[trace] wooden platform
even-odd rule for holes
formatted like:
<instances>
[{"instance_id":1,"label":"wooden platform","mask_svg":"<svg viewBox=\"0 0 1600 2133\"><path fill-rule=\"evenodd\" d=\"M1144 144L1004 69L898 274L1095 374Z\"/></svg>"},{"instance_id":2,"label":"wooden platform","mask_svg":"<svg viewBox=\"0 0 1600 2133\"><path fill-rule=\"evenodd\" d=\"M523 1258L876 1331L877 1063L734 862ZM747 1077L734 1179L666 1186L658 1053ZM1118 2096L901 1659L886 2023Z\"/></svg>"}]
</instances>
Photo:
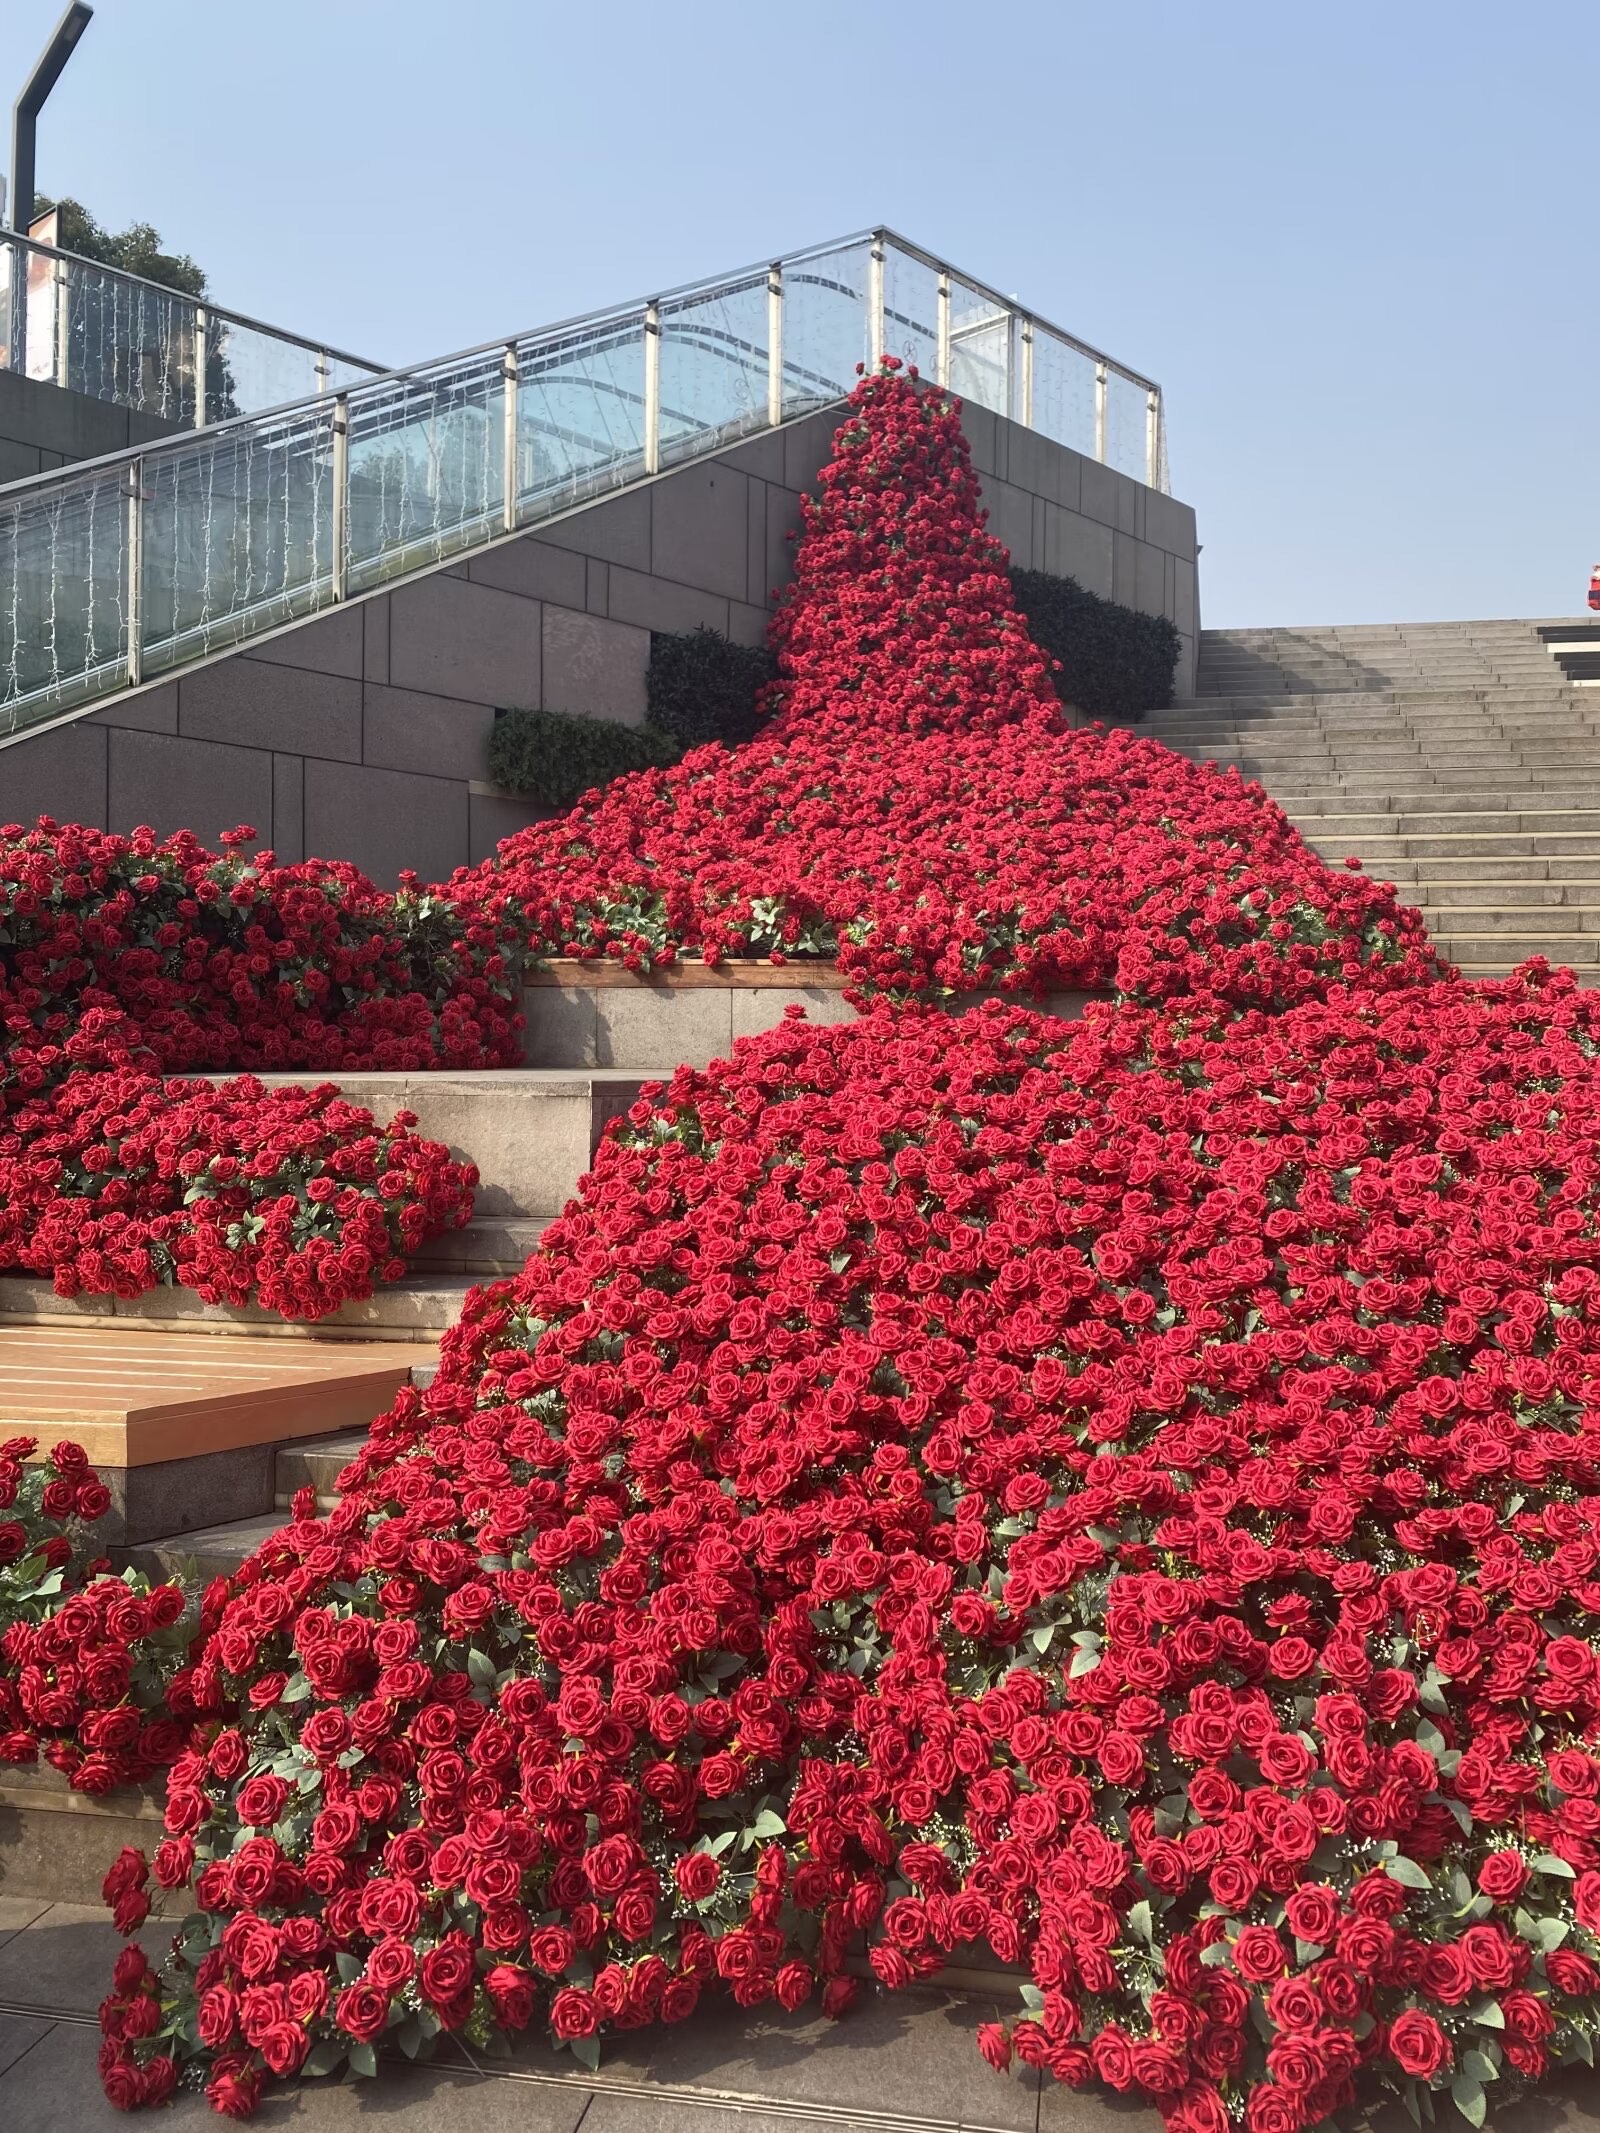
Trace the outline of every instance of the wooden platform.
<instances>
[{"instance_id":1,"label":"wooden platform","mask_svg":"<svg viewBox=\"0 0 1600 2133\"><path fill-rule=\"evenodd\" d=\"M65 1326L0 1324L0 1435L25 1432L45 1447L63 1438L79 1442L97 1467L129 1468L364 1427L388 1407L414 1367L438 1360L431 1342L292 1342L267 1336L193 1335L83 1324Z\"/></svg>"}]
</instances>

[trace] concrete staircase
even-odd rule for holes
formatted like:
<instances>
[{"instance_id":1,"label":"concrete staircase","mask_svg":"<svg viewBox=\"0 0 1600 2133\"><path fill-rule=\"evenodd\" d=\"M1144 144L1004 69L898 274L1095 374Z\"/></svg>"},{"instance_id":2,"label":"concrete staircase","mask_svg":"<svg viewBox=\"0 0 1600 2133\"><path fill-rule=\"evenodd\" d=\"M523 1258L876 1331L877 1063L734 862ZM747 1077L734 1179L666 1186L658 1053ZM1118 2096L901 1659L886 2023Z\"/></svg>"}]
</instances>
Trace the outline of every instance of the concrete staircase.
<instances>
[{"instance_id":1,"label":"concrete staircase","mask_svg":"<svg viewBox=\"0 0 1600 2133\"><path fill-rule=\"evenodd\" d=\"M1351 856L1422 910L1438 949L1471 977L1498 976L1534 954L1574 968L1583 983L1600 984L1600 704L1595 693L1569 683L1533 621L1202 632L1196 697L1152 716L1141 729L1194 759L1236 765L1277 800L1317 851L1335 866Z\"/></svg>"}]
</instances>

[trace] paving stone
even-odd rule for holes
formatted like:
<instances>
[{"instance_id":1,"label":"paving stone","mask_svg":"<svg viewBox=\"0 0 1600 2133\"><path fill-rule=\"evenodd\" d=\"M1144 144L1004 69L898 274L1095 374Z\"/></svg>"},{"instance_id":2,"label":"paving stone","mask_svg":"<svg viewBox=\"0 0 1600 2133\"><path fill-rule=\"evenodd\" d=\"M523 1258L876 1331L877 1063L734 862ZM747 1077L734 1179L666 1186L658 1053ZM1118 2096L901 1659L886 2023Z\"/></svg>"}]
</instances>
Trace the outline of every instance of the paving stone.
<instances>
[{"instance_id":1,"label":"paving stone","mask_svg":"<svg viewBox=\"0 0 1600 2133\"><path fill-rule=\"evenodd\" d=\"M0 2076L2 2076L49 2033L54 2024L47 2018L0 2016ZM23 2120L8 2118L7 2123L21 2125ZM4 2100L4 2092L0 2090L0 2105Z\"/></svg>"},{"instance_id":2,"label":"paving stone","mask_svg":"<svg viewBox=\"0 0 1600 2133\"><path fill-rule=\"evenodd\" d=\"M0 1943L0 2005L55 2014L94 2014L108 1991L115 1959L123 1944L104 1906L58 1903L47 1907L21 1930ZM136 1936L152 1960L157 1960L171 1940L173 1928L153 1920ZM0 2125L30 2122L11 2120L0 2108Z\"/></svg>"},{"instance_id":3,"label":"paving stone","mask_svg":"<svg viewBox=\"0 0 1600 2133\"><path fill-rule=\"evenodd\" d=\"M48 1899L23 1896L11 1896L0 1894L0 1945L21 1931L48 1908Z\"/></svg>"}]
</instances>

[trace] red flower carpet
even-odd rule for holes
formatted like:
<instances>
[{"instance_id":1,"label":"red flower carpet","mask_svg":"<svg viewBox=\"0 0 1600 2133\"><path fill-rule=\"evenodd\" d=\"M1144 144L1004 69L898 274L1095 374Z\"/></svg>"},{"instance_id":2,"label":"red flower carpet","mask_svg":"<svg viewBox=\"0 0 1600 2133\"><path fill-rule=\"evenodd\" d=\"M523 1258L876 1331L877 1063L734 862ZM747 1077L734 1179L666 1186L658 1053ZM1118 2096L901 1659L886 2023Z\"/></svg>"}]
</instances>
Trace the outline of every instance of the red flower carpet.
<instances>
[{"instance_id":1,"label":"red flower carpet","mask_svg":"<svg viewBox=\"0 0 1600 2133\"><path fill-rule=\"evenodd\" d=\"M845 2012L863 1963L889 1989L936 1976L945 1958L1018 1965L1016 2015L979 2033L986 2057L1151 2097L1182 2133L1299 2133L1378 2083L1484 2122L1490 2099L1591 2054L1600 2019L1600 1405L1600 1001L1537 969L1477 987L1438 970L1418 921L1383 888L1323 866L1258 790L1119 734L1067 731L1011 602L951 407L889 370L856 392L777 621L773 717L753 743L619 781L431 899L440 945L411 1037L518 954L837 953L869 991L1087 983L1121 994L1071 1025L1008 1004L957 1017L887 999L840 1028L793 1022L641 1097L521 1276L474 1292L428 1393L402 1395L319 1518L313 1500L205 1603L156 1685L102 1662L115 1737L170 1771L157 1883L192 1889L193 1913L160 1969L129 1947L102 2012L107 2094L130 2106L202 2079L219 2111L248 2116L268 2076L374 2068L381 2047L421 2055L446 2030L486 2049L533 2025L595 2065L606 2031L689 2017L704 1994ZM13 1633L18 1745L81 1708L69 1645L38 1618ZM106 1885L125 1930L147 1916L150 1864L126 1852ZM73 1469L54 1483L59 1516L95 1486Z\"/></svg>"}]
</instances>

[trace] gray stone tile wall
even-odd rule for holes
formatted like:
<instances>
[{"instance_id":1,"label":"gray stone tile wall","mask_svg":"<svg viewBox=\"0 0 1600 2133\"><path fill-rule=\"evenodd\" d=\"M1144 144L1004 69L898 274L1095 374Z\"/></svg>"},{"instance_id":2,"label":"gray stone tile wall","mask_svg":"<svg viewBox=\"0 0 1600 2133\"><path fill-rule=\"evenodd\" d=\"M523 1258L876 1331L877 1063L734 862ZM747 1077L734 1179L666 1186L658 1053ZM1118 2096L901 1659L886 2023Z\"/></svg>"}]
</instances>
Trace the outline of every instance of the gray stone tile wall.
<instances>
[{"instance_id":1,"label":"gray stone tile wall","mask_svg":"<svg viewBox=\"0 0 1600 2133\"><path fill-rule=\"evenodd\" d=\"M643 720L650 631L710 625L745 643L761 641L772 591L788 578L803 491L829 456L838 413L830 410L744 442L522 537L295 629L0 753L0 821L45 813L124 831L146 821L163 833L188 826L207 841L245 821L288 862L310 855L350 859L387 884L406 865L432 879L479 858L542 811L487 786L487 740L496 709L524 705L636 724ZM963 416L993 529L1020 565L1072 576L1096 592L1172 618L1185 638L1177 692L1191 694L1196 628L1194 511L979 408ZM0 440L4 440L5 379L0 375Z\"/></svg>"}]
</instances>

